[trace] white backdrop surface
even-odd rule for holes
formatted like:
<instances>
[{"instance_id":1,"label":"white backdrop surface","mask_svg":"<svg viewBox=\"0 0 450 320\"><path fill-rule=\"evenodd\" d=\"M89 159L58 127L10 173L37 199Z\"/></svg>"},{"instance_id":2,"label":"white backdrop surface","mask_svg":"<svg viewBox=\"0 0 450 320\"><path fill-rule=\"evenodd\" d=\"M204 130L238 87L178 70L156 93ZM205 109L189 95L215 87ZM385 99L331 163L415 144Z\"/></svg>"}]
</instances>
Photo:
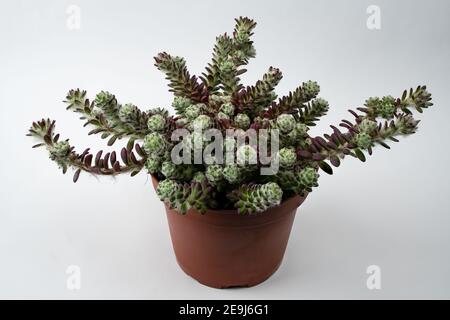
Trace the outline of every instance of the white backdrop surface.
<instances>
[{"instance_id":1,"label":"white backdrop surface","mask_svg":"<svg viewBox=\"0 0 450 320\"><path fill-rule=\"evenodd\" d=\"M2 1L0 15L0 135L2 152L0 170L0 298L41 298L210 299L415 298L450 298L450 239L449 160L450 36L450 3L446 1L236 1L80 1L42 1ZM233 17L248 15L259 22L254 36L257 54L243 80L253 84L271 64L285 72L277 93L283 95L308 79L317 80L322 88L321 96L330 101L331 111L313 131L318 134L328 131L328 126L347 116L347 108L361 105L368 96L389 94L400 95L403 89L427 83L436 105L419 117L422 121L418 134L403 140L388 151L378 147L365 164L349 158L330 176L322 174L320 184L298 211L284 262L276 274L262 285L247 289L217 290L202 286L185 275L177 266L172 250L164 210L146 176L95 179L84 175L75 186L70 176L61 174L43 151L31 149L32 141L24 135L32 121L47 116L57 120L57 129L81 149L88 146L104 147L97 137L88 137L76 115L66 112L62 101L70 88L84 88L93 97L100 89L112 92L123 102L132 102L141 107L168 106L171 101L163 75L154 68L152 57L162 50L185 57L192 72L199 75L210 58L215 36L233 28ZM371 265L380 266L382 279L382 290L368 290L366 268ZM81 290L68 290L66 269L71 265L79 266L81 271ZM381 8L381 30L367 29L367 7L374 4ZM66 26L70 4L80 9L80 29L72 30Z\"/></svg>"}]
</instances>

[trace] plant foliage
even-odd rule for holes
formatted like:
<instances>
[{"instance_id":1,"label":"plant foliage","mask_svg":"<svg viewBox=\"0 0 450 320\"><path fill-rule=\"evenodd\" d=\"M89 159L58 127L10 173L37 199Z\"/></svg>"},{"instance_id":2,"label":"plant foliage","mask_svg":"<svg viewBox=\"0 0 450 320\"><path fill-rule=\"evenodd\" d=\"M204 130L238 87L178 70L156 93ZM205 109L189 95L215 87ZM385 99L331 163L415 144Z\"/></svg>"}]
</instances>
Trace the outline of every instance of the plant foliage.
<instances>
[{"instance_id":1,"label":"plant foliage","mask_svg":"<svg viewBox=\"0 0 450 320\"><path fill-rule=\"evenodd\" d=\"M288 94L278 98L275 89L283 77L279 69L272 67L253 85L247 86L241 85L240 76L247 71L245 67L256 52L251 39L256 23L249 18L239 17L231 35L224 34L217 37L212 59L200 77L190 74L183 58L163 52L155 57L155 66L165 74L170 90L174 95L172 106L177 113L171 116L165 109L157 108L145 111L130 103L121 104L112 93L104 91L97 94L94 99L89 100L85 91L77 89L69 91L66 98L67 109L78 113L86 126L91 128L88 134L99 134L111 147L117 140L126 139L128 144L118 152L91 152L89 148L78 154L68 140L61 140L60 135L55 132L55 121L44 119L33 123L28 134L40 140L34 147L46 147L51 160L57 163L65 174L69 168L75 169L73 181L78 181L81 171L97 175L116 175L126 173L135 175L144 169L160 181L157 192L161 200L184 214L192 207L203 213L209 208L235 208L242 214L258 213L278 205L285 199L296 194L304 195L316 187L320 171L332 174L332 167L338 167L347 155L365 161L377 144L390 149L389 142L397 142L398 136L415 134L419 121L412 116L414 110L421 112L432 105L430 94L424 85L405 91L398 97L387 96L368 98L362 107L350 111L353 120L342 120L338 126L331 126L331 132L322 136L309 136L308 131L329 109L328 102L319 97L320 88L316 81L307 81ZM185 128L190 134L191 142L195 144L197 138L194 131L195 127L219 129L222 133L227 129L279 129L281 150L269 156L279 159L280 169L276 174L263 176L259 172L259 165L247 164L175 164L170 155L174 145L170 138L175 129ZM257 148L246 146L235 151L238 156L259 157ZM224 146L234 142L225 140Z\"/></svg>"}]
</instances>

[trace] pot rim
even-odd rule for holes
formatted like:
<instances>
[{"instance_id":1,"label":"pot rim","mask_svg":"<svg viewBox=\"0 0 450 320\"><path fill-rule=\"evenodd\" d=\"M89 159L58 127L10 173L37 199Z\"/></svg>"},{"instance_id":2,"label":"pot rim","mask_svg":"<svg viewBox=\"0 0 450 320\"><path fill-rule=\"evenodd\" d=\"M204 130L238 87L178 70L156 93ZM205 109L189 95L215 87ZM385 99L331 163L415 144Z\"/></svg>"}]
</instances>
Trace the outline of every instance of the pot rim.
<instances>
[{"instance_id":1,"label":"pot rim","mask_svg":"<svg viewBox=\"0 0 450 320\"><path fill-rule=\"evenodd\" d=\"M298 202L297 208L306 199L309 193L305 193L305 195L303 196L297 194L285 199L281 201L279 205L270 208L262 212L250 214L242 214L238 213L237 209L214 209L208 208L205 213L199 215L203 216L207 214L222 215L228 215L244 217L258 217L266 214L288 202ZM151 175L153 185L156 191L157 184L158 186L159 180L154 175ZM166 207L171 209L165 201L161 201ZM186 214L193 210L198 211L194 208L191 208Z\"/></svg>"}]
</instances>

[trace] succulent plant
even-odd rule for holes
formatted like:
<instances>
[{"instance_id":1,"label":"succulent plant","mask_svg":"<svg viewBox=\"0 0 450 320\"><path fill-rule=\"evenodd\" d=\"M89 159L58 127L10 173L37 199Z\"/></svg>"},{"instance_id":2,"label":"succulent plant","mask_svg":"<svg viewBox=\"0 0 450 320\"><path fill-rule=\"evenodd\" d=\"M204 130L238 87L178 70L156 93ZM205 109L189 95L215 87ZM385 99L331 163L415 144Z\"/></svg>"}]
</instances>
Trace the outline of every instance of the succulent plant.
<instances>
[{"instance_id":1,"label":"succulent plant","mask_svg":"<svg viewBox=\"0 0 450 320\"><path fill-rule=\"evenodd\" d=\"M78 154L68 140L60 140L60 135L55 133L55 122L46 118L33 123L28 134L40 140L34 147L46 147L51 159L66 173L70 167L75 170L73 181L78 181L81 172L99 175L138 174L143 169L158 179L157 194L161 200L181 213L185 213L192 208L204 213L208 208L236 209L243 214L258 213L278 205L284 200L295 195L305 195L318 186L319 170L331 174L346 156L350 156L365 161L377 144L389 149L388 141L396 142L398 136L415 134L419 121L412 116L413 109L421 112L432 105L431 96L424 85L405 91L397 98L390 96L368 98L362 106L350 111L353 120L342 120L338 126L331 126L332 132L321 136L312 136L309 129L330 110L328 102L319 96L320 88L316 81L306 81L285 96L278 98L275 89L283 77L279 69L270 67L260 80L249 86L242 85L239 77L246 72L245 66L256 54L252 39L256 23L249 18L239 17L232 33L217 36L212 59L200 77L190 74L184 59L162 52L155 57L155 66L164 73L174 96L172 106L176 114L170 116L167 110L158 107L144 112L132 103L120 104L114 95L106 91L99 92L92 101L87 98L86 90L70 90L66 97L67 109L78 113L87 126L93 127L88 134L99 134L111 146L119 140L126 139L128 143L119 151L91 153L89 148ZM279 150L272 146L267 151L268 160L279 160L279 170L267 175L261 174L263 151L256 143L238 144L239 136L231 137L224 135L230 129L245 135L248 131L279 133ZM206 152L208 147L203 131L210 128L226 137L218 144L237 161L230 163L196 162L196 151ZM179 156L188 162L177 163L171 156L178 144L170 139L177 128L188 132L181 145L194 148L193 154L182 150ZM216 150L207 157L213 159L219 158Z\"/></svg>"},{"instance_id":2,"label":"succulent plant","mask_svg":"<svg viewBox=\"0 0 450 320\"><path fill-rule=\"evenodd\" d=\"M157 174L161 169L161 163L160 159L156 158L149 157L146 161L145 163L145 167L150 174Z\"/></svg>"},{"instance_id":3,"label":"succulent plant","mask_svg":"<svg viewBox=\"0 0 450 320\"><path fill-rule=\"evenodd\" d=\"M177 171L176 165L172 162L170 161L164 161L161 165L161 174L162 174L167 178L175 178Z\"/></svg>"},{"instance_id":4,"label":"succulent plant","mask_svg":"<svg viewBox=\"0 0 450 320\"><path fill-rule=\"evenodd\" d=\"M284 133L288 133L295 129L296 123L296 121L292 114L282 114L277 117L276 122L277 127L280 131Z\"/></svg>"},{"instance_id":5,"label":"succulent plant","mask_svg":"<svg viewBox=\"0 0 450 320\"><path fill-rule=\"evenodd\" d=\"M234 119L234 123L236 128L243 129L245 130L249 128L251 121L250 117L247 114L243 113L238 113Z\"/></svg>"},{"instance_id":6,"label":"succulent plant","mask_svg":"<svg viewBox=\"0 0 450 320\"><path fill-rule=\"evenodd\" d=\"M206 179L205 173L201 171L196 172L193 176L192 181L195 182L201 183L202 182Z\"/></svg>"},{"instance_id":7,"label":"succulent plant","mask_svg":"<svg viewBox=\"0 0 450 320\"><path fill-rule=\"evenodd\" d=\"M234 184L239 182L241 177L242 177L242 172L240 168L235 164L229 164L224 167L222 172L224 179L228 181L230 184Z\"/></svg>"},{"instance_id":8,"label":"succulent plant","mask_svg":"<svg viewBox=\"0 0 450 320\"><path fill-rule=\"evenodd\" d=\"M205 175L206 177L211 184L214 185L222 181L223 177L223 170L221 166L219 165L210 165L206 167Z\"/></svg>"},{"instance_id":9,"label":"succulent plant","mask_svg":"<svg viewBox=\"0 0 450 320\"><path fill-rule=\"evenodd\" d=\"M367 149L372 146L372 138L369 134L365 132L361 132L356 134L354 139L357 146L363 149Z\"/></svg>"},{"instance_id":10,"label":"succulent plant","mask_svg":"<svg viewBox=\"0 0 450 320\"><path fill-rule=\"evenodd\" d=\"M196 104L198 105L191 105L185 109L184 114L185 115L187 119L192 120L196 119L199 115L200 117L201 109L200 105Z\"/></svg>"},{"instance_id":11,"label":"succulent plant","mask_svg":"<svg viewBox=\"0 0 450 320\"><path fill-rule=\"evenodd\" d=\"M154 132L163 130L166 124L166 119L163 115L159 114L155 114L149 118L147 125L149 130Z\"/></svg>"},{"instance_id":12,"label":"succulent plant","mask_svg":"<svg viewBox=\"0 0 450 320\"><path fill-rule=\"evenodd\" d=\"M292 167L296 163L297 157L297 156L296 152L294 148L282 148L279 152L279 160L281 167L285 167L288 168Z\"/></svg>"},{"instance_id":13,"label":"succulent plant","mask_svg":"<svg viewBox=\"0 0 450 320\"><path fill-rule=\"evenodd\" d=\"M222 105L219 110L225 114L230 117L234 115L235 109L234 105L228 102L223 104Z\"/></svg>"},{"instance_id":14,"label":"succulent plant","mask_svg":"<svg viewBox=\"0 0 450 320\"><path fill-rule=\"evenodd\" d=\"M279 185L274 182L270 182L260 185L245 185L234 191L228 196L232 201L236 201L234 206L237 208L238 212L242 214L258 212L262 212L281 203L283 192Z\"/></svg>"},{"instance_id":15,"label":"succulent plant","mask_svg":"<svg viewBox=\"0 0 450 320\"><path fill-rule=\"evenodd\" d=\"M207 115L202 114L195 118L192 123L194 128L201 129L199 130L204 130L210 128L212 124L211 118Z\"/></svg>"},{"instance_id":16,"label":"succulent plant","mask_svg":"<svg viewBox=\"0 0 450 320\"><path fill-rule=\"evenodd\" d=\"M359 131L362 132L369 134L373 133L376 128L377 128L377 123L374 121L369 119L365 119L361 121L358 126Z\"/></svg>"},{"instance_id":17,"label":"succulent plant","mask_svg":"<svg viewBox=\"0 0 450 320\"><path fill-rule=\"evenodd\" d=\"M181 96L175 96L173 101L172 106L178 114L183 115L186 109L192 104L191 100L185 97Z\"/></svg>"},{"instance_id":18,"label":"succulent plant","mask_svg":"<svg viewBox=\"0 0 450 320\"><path fill-rule=\"evenodd\" d=\"M221 121L228 121L230 120L230 116L223 112L219 112L217 115L217 119Z\"/></svg>"},{"instance_id":19,"label":"succulent plant","mask_svg":"<svg viewBox=\"0 0 450 320\"><path fill-rule=\"evenodd\" d=\"M396 99L391 96L384 96L377 107L380 116L386 119L389 119L393 118L396 110L395 104L395 100Z\"/></svg>"},{"instance_id":20,"label":"succulent plant","mask_svg":"<svg viewBox=\"0 0 450 320\"><path fill-rule=\"evenodd\" d=\"M302 186L303 186L305 190L310 190L314 187L318 187L317 181L319 176L317 172L314 168L310 167L307 167L302 170L298 172L298 183Z\"/></svg>"},{"instance_id":21,"label":"succulent plant","mask_svg":"<svg viewBox=\"0 0 450 320\"><path fill-rule=\"evenodd\" d=\"M143 147L147 154L154 155L161 155L166 151L166 147L167 143L163 135L159 133L155 132L145 135Z\"/></svg>"}]
</instances>

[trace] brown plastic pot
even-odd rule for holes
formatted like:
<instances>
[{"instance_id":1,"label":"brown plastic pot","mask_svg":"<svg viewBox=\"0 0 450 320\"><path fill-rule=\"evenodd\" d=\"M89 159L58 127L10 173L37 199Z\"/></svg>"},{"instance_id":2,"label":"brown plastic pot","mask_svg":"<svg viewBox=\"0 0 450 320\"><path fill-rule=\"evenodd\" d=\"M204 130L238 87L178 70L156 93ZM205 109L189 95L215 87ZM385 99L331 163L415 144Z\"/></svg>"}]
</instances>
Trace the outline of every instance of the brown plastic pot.
<instances>
[{"instance_id":1,"label":"brown plastic pot","mask_svg":"<svg viewBox=\"0 0 450 320\"><path fill-rule=\"evenodd\" d=\"M165 205L172 243L178 263L185 273L205 285L216 288L245 287L254 286L268 279L279 267L283 258L297 209L306 197L295 196L286 200L278 206L256 215L240 215L234 210L208 210L203 216L193 208L183 215ZM153 184L156 188L158 181L153 177Z\"/></svg>"}]
</instances>

